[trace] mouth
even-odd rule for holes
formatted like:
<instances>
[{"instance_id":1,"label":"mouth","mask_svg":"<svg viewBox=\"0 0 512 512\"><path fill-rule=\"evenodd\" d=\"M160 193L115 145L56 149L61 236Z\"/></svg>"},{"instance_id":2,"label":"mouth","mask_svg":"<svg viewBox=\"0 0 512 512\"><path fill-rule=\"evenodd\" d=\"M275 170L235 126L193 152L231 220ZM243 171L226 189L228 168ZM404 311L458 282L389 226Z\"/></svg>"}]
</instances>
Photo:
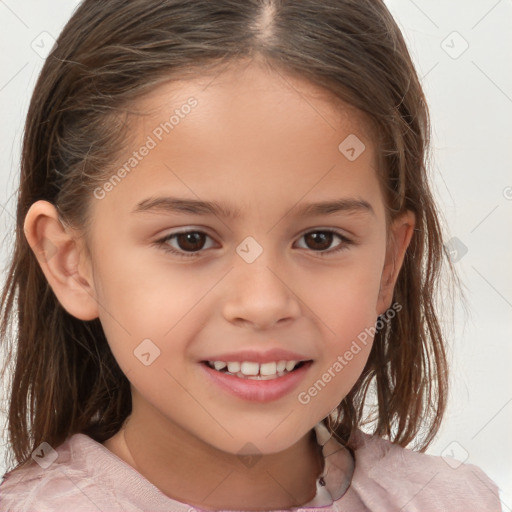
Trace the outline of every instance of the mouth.
<instances>
[{"instance_id":1,"label":"mouth","mask_svg":"<svg viewBox=\"0 0 512 512\"><path fill-rule=\"evenodd\" d=\"M221 373L242 379L257 380L261 381L266 380L273 380L278 379L295 372L307 364L312 362L312 360L299 361L289 360L281 360L273 362L260 363L249 361L201 361L201 363L209 368Z\"/></svg>"}]
</instances>

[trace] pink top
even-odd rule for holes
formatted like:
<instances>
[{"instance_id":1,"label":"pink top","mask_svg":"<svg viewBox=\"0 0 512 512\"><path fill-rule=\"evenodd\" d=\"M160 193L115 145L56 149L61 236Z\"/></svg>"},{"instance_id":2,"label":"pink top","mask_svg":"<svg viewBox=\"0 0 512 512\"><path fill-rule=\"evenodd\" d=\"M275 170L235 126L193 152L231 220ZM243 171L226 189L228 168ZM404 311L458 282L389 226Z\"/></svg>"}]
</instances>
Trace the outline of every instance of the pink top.
<instances>
[{"instance_id":1,"label":"pink top","mask_svg":"<svg viewBox=\"0 0 512 512\"><path fill-rule=\"evenodd\" d=\"M405 449L381 438L357 432L354 451L355 463L351 453L330 436L324 424L320 421L315 427L317 441L322 447L324 458L324 470L317 480L317 493L312 501L293 510L301 511L332 512L431 512L435 511L464 512L501 512L497 486L477 467ZM198 508L169 498L133 468L102 445L84 434L75 434L69 438L40 464L33 462L27 467L6 473L0 487L0 512L43 512L142 511L195 512Z\"/></svg>"}]
</instances>

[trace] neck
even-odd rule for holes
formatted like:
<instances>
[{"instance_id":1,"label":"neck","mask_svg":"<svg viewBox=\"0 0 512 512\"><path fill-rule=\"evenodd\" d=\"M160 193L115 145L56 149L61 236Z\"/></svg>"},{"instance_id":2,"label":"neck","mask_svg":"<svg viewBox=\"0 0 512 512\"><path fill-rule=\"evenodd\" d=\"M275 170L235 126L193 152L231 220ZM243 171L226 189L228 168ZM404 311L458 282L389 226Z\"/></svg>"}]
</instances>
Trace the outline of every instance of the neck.
<instances>
[{"instance_id":1,"label":"neck","mask_svg":"<svg viewBox=\"0 0 512 512\"><path fill-rule=\"evenodd\" d=\"M135 409L117 434L104 443L106 447L134 468L145 478L172 499L208 510L228 509L235 510L271 510L298 507L313 499L316 492L316 479L322 471L324 463L321 448L317 443L313 429L295 444L282 452L255 456L242 456L221 451L197 438L174 423L166 422L164 431L158 421L151 423L146 414L142 415Z\"/></svg>"}]
</instances>

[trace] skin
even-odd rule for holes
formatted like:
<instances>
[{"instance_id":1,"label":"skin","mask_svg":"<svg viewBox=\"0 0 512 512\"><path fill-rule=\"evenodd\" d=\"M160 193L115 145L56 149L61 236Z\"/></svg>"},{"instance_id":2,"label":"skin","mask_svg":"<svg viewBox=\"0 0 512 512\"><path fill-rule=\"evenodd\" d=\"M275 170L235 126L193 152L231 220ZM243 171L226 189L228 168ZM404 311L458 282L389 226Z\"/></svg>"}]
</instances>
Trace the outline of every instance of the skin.
<instances>
[{"instance_id":1,"label":"skin","mask_svg":"<svg viewBox=\"0 0 512 512\"><path fill-rule=\"evenodd\" d=\"M333 411L355 383L369 355L371 340L307 405L297 401L298 392L308 390L365 329L391 306L393 288L414 228L414 215L407 211L386 228L385 205L377 177L375 148L361 113L331 98L326 92L301 79L269 70L255 62L221 72L214 80L204 78L163 84L139 102L136 109L145 114L134 118L129 148L117 162L120 166L172 112L193 96L199 103L104 199L91 199L91 229L86 238L59 221L55 207L44 200L33 204L26 217L25 233L52 288L64 308L78 319L89 320L99 317L116 360L131 383L133 411L121 430L103 444L171 498L207 509L273 509L300 506L315 497L315 480L323 469L323 459L312 434L314 425ZM279 346L305 355L314 362L296 390L277 400L265 403L248 402L222 391L207 380L199 361L216 354L250 348L262 351ZM208 200L239 208L241 216L235 219L186 213L153 212L131 213L139 202L149 197L168 196ZM373 212L346 212L302 218L296 217L295 209L306 203L349 197L370 202ZM352 162L337 147L349 134L355 134L367 148ZM264 250L250 265L235 250L248 236L253 237ZM148 337L161 353L148 367L134 356L134 350ZM184 228L208 234L190 245L175 238L159 245L154 242ZM334 229L353 242L347 244L334 235L326 240L305 238L304 234ZM256 447L248 451L261 457L248 468L237 453L249 442ZM164 251L165 244L181 252L199 251L199 257L183 257ZM48 259L36 249L51 241L55 253Z\"/></svg>"}]
</instances>

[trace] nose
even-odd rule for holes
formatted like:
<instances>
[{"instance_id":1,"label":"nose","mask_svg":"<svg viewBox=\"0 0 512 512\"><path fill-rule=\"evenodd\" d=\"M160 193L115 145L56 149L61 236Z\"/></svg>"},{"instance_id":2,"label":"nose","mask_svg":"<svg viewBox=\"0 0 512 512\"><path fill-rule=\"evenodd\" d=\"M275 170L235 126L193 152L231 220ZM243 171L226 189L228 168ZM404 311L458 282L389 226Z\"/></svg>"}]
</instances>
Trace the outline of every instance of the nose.
<instances>
[{"instance_id":1,"label":"nose","mask_svg":"<svg viewBox=\"0 0 512 512\"><path fill-rule=\"evenodd\" d=\"M265 252L252 263L248 263L242 260L237 261L225 285L225 299L223 305L223 314L225 319L231 323L241 326L246 325L258 330L268 329L281 324L297 319L301 313L300 300L294 292L292 283L289 283L288 273L282 270L282 266L276 265L276 259L267 257Z\"/></svg>"}]
</instances>

